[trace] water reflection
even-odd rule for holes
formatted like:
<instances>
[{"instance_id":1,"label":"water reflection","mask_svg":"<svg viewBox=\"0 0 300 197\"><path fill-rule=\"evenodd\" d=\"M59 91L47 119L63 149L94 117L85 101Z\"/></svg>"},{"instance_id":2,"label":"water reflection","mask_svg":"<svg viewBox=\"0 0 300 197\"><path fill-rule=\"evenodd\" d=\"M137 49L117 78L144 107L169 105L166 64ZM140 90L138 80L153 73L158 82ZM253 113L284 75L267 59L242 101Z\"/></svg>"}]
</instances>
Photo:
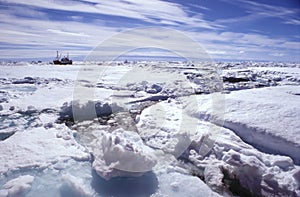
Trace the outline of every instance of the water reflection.
<instances>
[{"instance_id":1,"label":"water reflection","mask_svg":"<svg viewBox=\"0 0 300 197\"><path fill-rule=\"evenodd\" d=\"M156 175L152 172L148 172L143 175L144 176L138 177L121 177L113 178L109 180L108 181L102 178L94 171L92 173L93 178L92 182L92 186L97 193L101 196L128 197L148 197L152 194L155 193L158 188L158 181Z\"/></svg>"}]
</instances>

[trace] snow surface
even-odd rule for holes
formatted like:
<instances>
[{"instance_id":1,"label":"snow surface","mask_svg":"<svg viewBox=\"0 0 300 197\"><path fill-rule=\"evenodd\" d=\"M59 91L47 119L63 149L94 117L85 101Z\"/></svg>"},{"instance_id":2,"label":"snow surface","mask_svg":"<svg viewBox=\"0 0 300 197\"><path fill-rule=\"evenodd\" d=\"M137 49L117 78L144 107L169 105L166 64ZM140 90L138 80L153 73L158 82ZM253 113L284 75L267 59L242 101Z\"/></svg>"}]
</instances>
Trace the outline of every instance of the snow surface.
<instances>
[{"instance_id":1,"label":"snow surface","mask_svg":"<svg viewBox=\"0 0 300 197\"><path fill-rule=\"evenodd\" d=\"M61 160L66 160L73 159L79 161L85 161L89 160L90 154L86 152L85 148L80 145L74 140L73 133L67 128L62 129L54 128L47 129L40 127L29 130L22 132L18 132L6 140L2 141L0 144L1 155L0 162L0 172L1 174L16 170L32 168L38 167L39 168L45 168L58 162Z\"/></svg>"},{"instance_id":2,"label":"snow surface","mask_svg":"<svg viewBox=\"0 0 300 197\"><path fill-rule=\"evenodd\" d=\"M299 97L296 92L300 92L300 86L280 86L261 89L255 89L236 91L226 95L225 117L213 112L212 110L201 110L203 109L202 105L209 105L210 100L209 96L198 97L200 105L198 109L193 106L189 105L187 110L192 116L201 118L203 115L216 116L216 119L224 119L224 123L223 126L232 130L244 140L254 146L266 152L282 154L287 155L293 158L295 162L299 164L300 160L299 149L300 151L300 137L299 133L300 129L300 120L299 122L300 112Z\"/></svg>"},{"instance_id":3,"label":"snow surface","mask_svg":"<svg viewBox=\"0 0 300 197\"><path fill-rule=\"evenodd\" d=\"M64 66L20 62L16 63L1 63L0 84L0 196L19 196L34 197L42 193L48 196L184 196L242 196L246 195L279 196L300 196L299 120L300 68L298 64L244 62L240 63L217 63L218 69L214 69L209 63L197 64L170 62L139 62L127 64L117 62L110 64L103 62L76 62L75 65Z\"/></svg>"}]
</instances>

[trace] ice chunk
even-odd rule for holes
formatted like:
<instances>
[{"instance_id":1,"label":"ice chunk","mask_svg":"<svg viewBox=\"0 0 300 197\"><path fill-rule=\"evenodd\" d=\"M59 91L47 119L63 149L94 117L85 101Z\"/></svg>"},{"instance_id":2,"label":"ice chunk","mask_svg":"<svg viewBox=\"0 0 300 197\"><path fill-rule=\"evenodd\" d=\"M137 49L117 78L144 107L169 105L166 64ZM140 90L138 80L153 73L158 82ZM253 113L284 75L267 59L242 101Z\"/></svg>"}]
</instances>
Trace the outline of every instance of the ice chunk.
<instances>
[{"instance_id":1,"label":"ice chunk","mask_svg":"<svg viewBox=\"0 0 300 197\"><path fill-rule=\"evenodd\" d=\"M279 158L273 162L273 165L276 166L280 167L281 169L286 170L293 168L294 166L293 160L289 157L285 157L283 156Z\"/></svg>"},{"instance_id":2,"label":"ice chunk","mask_svg":"<svg viewBox=\"0 0 300 197\"><path fill-rule=\"evenodd\" d=\"M300 169L296 171L293 176L297 181L300 188Z\"/></svg>"},{"instance_id":3,"label":"ice chunk","mask_svg":"<svg viewBox=\"0 0 300 197\"><path fill-rule=\"evenodd\" d=\"M107 179L118 176L139 176L152 169L156 164L156 160L152 149L144 145L139 135L133 132L126 131L122 129L118 129L111 133L104 133L104 135L94 147L92 151L96 161L93 162L93 167L98 174L104 178Z\"/></svg>"},{"instance_id":4,"label":"ice chunk","mask_svg":"<svg viewBox=\"0 0 300 197\"><path fill-rule=\"evenodd\" d=\"M89 197L95 196L93 191L92 188L88 187L80 178L72 176L73 175L67 174L65 175L63 175L62 180L64 183L61 187L61 193L65 196L64 194L69 194L71 197L71 194L73 194L72 196Z\"/></svg>"},{"instance_id":5,"label":"ice chunk","mask_svg":"<svg viewBox=\"0 0 300 197\"><path fill-rule=\"evenodd\" d=\"M178 157L187 149L191 142L190 138L194 133L197 129L197 124L198 120L186 115L183 110L180 102L173 99L169 99L168 101L163 101L149 107L144 110L139 117L139 120L137 126L139 134L143 139L147 145L156 149L160 149L168 153L171 153L177 157Z\"/></svg>"},{"instance_id":6,"label":"ice chunk","mask_svg":"<svg viewBox=\"0 0 300 197\"><path fill-rule=\"evenodd\" d=\"M158 176L159 184L159 191L153 196L170 196L174 197L191 196L202 196L219 197L220 195L214 192L202 181L199 178L188 175L181 174L176 172L171 172L173 173L169 173L163 174Z\"/></svg>"},{"instance_id":7,"label":"ice chunk","mask_svg":"<svg viewBox=\"0 0 300 197\"><path fill-rule=\"evenodd\" d=\"M31 77L26 77L23 79L16 80L11 83L15 84L32 84L36 83L36 79L34 79Z\"/></svg>"},{"instance_id":8,"label":"ice chunk","mask_svg":"<svg viewBox=\"0 0 300 197\"><path fill-rule=\"evenodd\" d=\"M115 103L110 104L108 103L95 102L90 100L84 103L80 103L79 101L73 101L68 103L64 103L59 113L59 120L62 121L70 120L71 121L77 121L92 120L100 116L107 116L113 113L122 111L124 109Z\"/></svg>"},{"instance_id":9,"label":"ice chunk","mask_svg":"<svg viewBox=\"0 0 300 197\"><path fill-rule=\"evenodd\" d=\"M207 166L204 171L204 178L207 185L208 185L215 190L220 190L218 189L222 188L223 182L223 174L220 167L216 165L209 165L211 166Z\"/></svg>"},{"instance_id":10,"label":"ice chunk","mask_svg":"<svg viewBox=\"0 0 300 197\"><path fill-rule=\"evenodd\" d=\"M229 164L233 166L233 173L235 176L240 182L242 186L250 190L252 193L257 194L261 192L261 184L263 171L261 166L261 162L255 157L254 156L250 157L243 157L242 159L238 152L231 150L222 158Z\"/></svg>"},{"instance_id":11,"label":"ice chunk","mask_svg":"<svg viewBox=\"0 0 300 197\"><path fill-rule=\"evenodd\" d=\"M3 197L19 197L24 195L31 189L31 185L34 180L34 177L29 175L23 175L25 176L21 176L10 181L3 185L3 190L0 191L0 196Z\"/></svg>"},{"instance_id":12,"label":"ice chunk","mask_svg":"<svg viewBox=\"0 0 300 197\"><path fill-rule=\"evenodd\" d=\"M188 159L194 163L197 167L204 168L204 177L207 184L217 191L224 191L224 184L239 184L231 187L238 189L242 187L255 194L267 195L265 196L276 194L292 196L299 192L298 186L297 175L299 168L299 166L294 165L291 159L285 156L267 154L258 151L258 150L244 142L230 130L220 127L219 128L219 132L212 150L209 154L204 157L193 149L190 151ZM192 143L191 148L198 147ZM205 130L205 124L201 127ZM195 144L198 141L194 141ZM228 183L227 179L230 179ZM214 127L219 127L215 125Z\"/></svg>"},{"instance_id":13,"label":"ice chunk","mask_svg":"<svg viewBox=\"0 0 300 197\"><path fill-rule=\"evenodd\" d=\"M158 93L162 91L162 87L156 84L152 84L149 88L148 86L145 91L150 94L154 94Z\"/></svg>"},{"instance_id":14,"label":"ice chunk","mask_svg":"<svg viewBox=\"0 0 300 197\"><path fill-rule=\"evenodd\" d=\"M8 191L3 189L4 190L0 190L0 197L8 197Z\"/></svg>"}]
</instances>

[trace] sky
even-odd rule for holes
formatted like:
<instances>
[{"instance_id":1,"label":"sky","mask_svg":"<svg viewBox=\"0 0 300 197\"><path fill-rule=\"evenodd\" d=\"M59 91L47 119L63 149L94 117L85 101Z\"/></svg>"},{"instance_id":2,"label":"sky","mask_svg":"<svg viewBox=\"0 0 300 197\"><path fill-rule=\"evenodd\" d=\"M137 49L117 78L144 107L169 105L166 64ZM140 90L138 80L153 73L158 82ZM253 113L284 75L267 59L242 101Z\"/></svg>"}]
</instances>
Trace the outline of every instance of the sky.
<instances>
[{"instance_id":1,"label":"sky","mask_svg":"<svg viewBox=\"0 0 300 197\"><path fill-rule=\"evenodd\" d=\"M267 61L300 62L300 0L176 0L172 1L150 0L30 0L0 0L0 59L4 60L41 59L52 60L56 55L56 50L69 54L74 60L83 60L96 48L113 36L117 37L121 33L135 28L154 27L175 30L191 39L200 45L212 59L228 61ZM173 57L175 53L164 49L146 48L142 48L128 52L128 56L142 57L146 56L159 57ZM166 41L168 36L156 36L160 33L159 29L156 33L143 35L155 40ZM172 39L180 47L182 43L180 40ZM169 37L175 36L171 33Z\"/></svg>"}]
</instances>

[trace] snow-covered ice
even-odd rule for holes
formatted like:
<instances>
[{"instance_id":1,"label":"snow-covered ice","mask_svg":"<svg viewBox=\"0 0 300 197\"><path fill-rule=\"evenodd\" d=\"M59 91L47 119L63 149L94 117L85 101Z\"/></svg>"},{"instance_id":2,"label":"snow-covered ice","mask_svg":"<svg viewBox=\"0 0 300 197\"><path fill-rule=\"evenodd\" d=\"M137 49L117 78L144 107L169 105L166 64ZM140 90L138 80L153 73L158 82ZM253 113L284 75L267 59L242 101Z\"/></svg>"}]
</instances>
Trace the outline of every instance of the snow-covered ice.
<instances>
[{"instance_id":1,"label":"snow-covered ice","mask_svg":"<svg viewBox=\"0 0 300 197\"><path fill-rule=\"evenodd\" d=\"M183 116L187 114L191 115L190 120L190 128L193 124L197 124L196 131L190 132L186 132L187 136L183 141L189 141L189 147L184 147L188 150L180 156L191 161L198 167L203 170L203 175L206 183L216 190L221 192L224 185L223 181L226 173L230 174L230 179L238 179L241 185L253 193L264 193L268 195L274 194L289 195L296 195L299 191L298 187L299 183L296 177L300 169L290 157L273 154L277 153L287 154L290 152L280 152L277 148L283 148L282 144L288 144L286 151L300 150L296 143L286 143L290 136L281 136L281 140L278 140L276 146L271 140L276 131L280 131L281 124L288 121L283 118L279 118L276 112L271 113L279 119L284 119L281 122L277 121L269 125L260 120L264 118L262 113L261 117L253 113L254 119L244 118L239 112L235 119L241 126L231 130L222 127L223 125L219 125L220 121L216 121L218 118L209 119L212 123L205 121L209 115L213 116L219 113L214 113L209 97L212 95L196 96L200 104L198 108L190 104L191 97L188 97L186 102L187 108L181 115ZM140 132L146 143L153 147L158 148L166 152L172 152L177 147L169 145L177 138L175 137L181 130L188 131L189 127L185 128L180 125L172 123L173 118L176 113L176 108L172 107L172 102L161 102L143 111L140 117L138 127L142 128ZM247 103L245 103L246 109L250 114L252 109L259 113L258 103L261 105L266 102L259 101L259 98L266 98L268 102L268 96L261 93L257 100L247 95L254 91L262 91L261 88L256 90L245 90L231 93L233 97L226 96L226 111L224 120L224 124L226 126L231 113L228 112L231 102L230 98L239 99L236 95L244 93L248 99L254 103L254 107ZM247 136L256 136L257 134L251 132L257 132L265 128L269 128L269 132L263 132L264 136L260 136L256 141L266 141L265 144L269 145L268 152L260 149L263 145L257 146L254 143L250 145L241 140L245 137L247 142ZM231 105L237 108L233 112L238 112L238 107L246 116L246 112L242 111L242 106L235 103ZM245 131L244 127L256 123L256 130L249 129ZM281 90L294 89L294 86L288 87L275 87ZM288 114L288 106L280 106ZM276 99L270 101L276 108ZM291 123L292 127L297 129L297 123ZM237 132L245 132L244 135L240 133L241 138L236 135ZM208 152L203 150L207 147L212 149ZM240 123L238 120L250 121ZM295 122L298 116L293 116ZM198 117L197 121L192 117ZM257 118L262 118L258 121L255 121ZM213 133L216 136L208 136ZM168 109L165 113L163 109ZM210 143L212 139L215 143ZM272 154L267 154L270 150ZM277 95L268 93L268 95ZM293 156L299 156L295 153ZM293 130L289 133L293 134ZM242 100L247 102L247 99ZM169 124L173 126L166 126ZM294 135L298 137L296 133Z\"/></svg>"},{"instance_id":2,"label":"snow-covered ice","mask_svg":"<svg viewBox=\"0 0 300 197\"><path fill-rule=\"evenodd\" d=\"M2 174L11 171L33 168L46 168L50 165L53 165L61 160L65 161L66 160L72 159L80 161L85 161L89 160L90 155L85 149L85 148L78 144L74 139L72 131L67 128L61 129L53 128L47 129L40 127L29 130L22 132L17 132L12 136L5 140L0 143L1 154L0 163L0 173Z\"/></svg>"},{"instance_id":3,"label":"snow-covered ice","mask_svg":"<svg viewBox=\"0 0 300 197\"><path fill-rule=\"evenodd\" d=\"M42 193L46 196L156 196L243 196L247 195L270 196L300 196L300 143L300 110L299 106L300 84L300 64L243 62L239 63L217 63L214 68L210 63L154 62L116 63L110 65L106 62L76 62L71 66L58 66L45 63L33 64L22 62L1 64L0 87L0 196L18 196L33 197Z\"/></svg>"},{"instance_id":4,"label":"snow-covered ice","mask_svg":"<svg viewBox=\"0 0 300 197\"><path fill-rule=\"evenodd\" d=\"M282 86L278 87L270 87L262 89L255 89L236 91L226 95L225 116L219 117L220 115L211 110L206 110L206 108L201 106L209 105L210 100L209 96L204 96L198 97L199 101L199 108L195 110L194 106L189 105L187 110L192 116L201 118L203 116L218 116L214 119L224 119L223 126L232 130L244 140L254 146L263 151L276 154L282 154L287 155L294 159L294 162L299 164L300 160L299 149L300 151L300 138L299 134L300 128L300 123L299 119L300 115L300 107L297 92L300 92L300 86Z\"/></svg>"}]
</instances>

